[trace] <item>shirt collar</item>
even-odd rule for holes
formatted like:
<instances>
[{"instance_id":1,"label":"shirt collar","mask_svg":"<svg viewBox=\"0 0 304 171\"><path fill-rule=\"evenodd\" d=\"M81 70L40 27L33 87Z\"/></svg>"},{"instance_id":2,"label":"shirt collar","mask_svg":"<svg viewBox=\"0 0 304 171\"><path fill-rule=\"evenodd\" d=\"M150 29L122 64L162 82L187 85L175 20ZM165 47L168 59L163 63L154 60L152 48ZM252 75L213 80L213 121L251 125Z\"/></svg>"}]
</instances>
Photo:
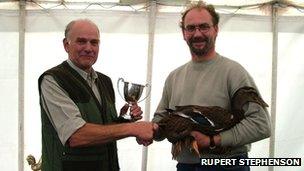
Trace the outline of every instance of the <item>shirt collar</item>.
<instances>
[{"instance_id":1,"label":"shirt collar","mask_svg":"<svg viewBox=\"0 0 304 171\"><path fill-rule=\"evenodd\" d=\"M67 61L70 66L75 70L86 80L90 79L91 76L91 79L95 81L95 80L98 76L95 70L92 68L92 72L90 73L88 73L81 69L75 65L73 63L69 58Z\"/></svg>"},{"instance_id":2,"label":"shirt collar","mask_svg":"<svg viewBox=\"0 0 304 171\"><path fill-rule=\"evenodd\" d=\"M199 62L191 60L190 63L189 61L191 67L192 67L196 70L201 70L208 66L213 64L214 63L218 61L221 56L217 53L216 52L216 56L213 58L205 61L201 61Z\"/></svg>"}]
</instances>

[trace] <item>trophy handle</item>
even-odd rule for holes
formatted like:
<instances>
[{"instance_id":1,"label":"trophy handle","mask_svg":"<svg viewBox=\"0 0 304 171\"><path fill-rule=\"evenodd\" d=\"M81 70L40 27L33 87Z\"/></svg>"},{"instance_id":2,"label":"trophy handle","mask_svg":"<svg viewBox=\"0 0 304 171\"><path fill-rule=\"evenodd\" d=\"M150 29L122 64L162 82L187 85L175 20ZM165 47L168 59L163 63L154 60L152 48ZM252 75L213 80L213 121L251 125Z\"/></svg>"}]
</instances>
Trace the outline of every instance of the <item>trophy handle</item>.
<instances>
[{"instance_id":1,"label":"trophy handle","mask_svg":"<svg viewBox=\"0 0 304 171\"><path fill-rule=\"evenodd\" d=\"M151 85L147 83L145 86L145 88L146 86L148 90L147 91L147 95L142 99L138 101L138 103L144 100L150 95L151 91Z\"/></svg>"},{"instance_id":2,"label":"trophy handle","mask_svg":"<svg viewBox=\"0 0 304 171\"><path fill-rule=\"evenodd\" d=\"M119 78L117 82L117 88L118 92L121 97L121 98L125 100L123 96L120 91L119 84L120 86L120 82L125 82L123 78Z\"/></svg>"}]
</instances>

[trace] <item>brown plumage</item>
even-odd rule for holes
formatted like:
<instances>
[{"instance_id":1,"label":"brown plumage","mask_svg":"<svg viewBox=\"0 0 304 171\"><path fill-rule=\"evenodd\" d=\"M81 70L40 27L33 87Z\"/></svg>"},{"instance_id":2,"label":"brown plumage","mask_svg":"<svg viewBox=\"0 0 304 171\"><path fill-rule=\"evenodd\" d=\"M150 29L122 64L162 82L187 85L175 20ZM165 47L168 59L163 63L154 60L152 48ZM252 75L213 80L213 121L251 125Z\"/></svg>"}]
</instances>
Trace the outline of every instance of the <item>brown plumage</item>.
<instances>
[{"instance_id":1,"label":"brown plumage","mask_svg":"<svg viewBox=\"0 0 304 171\"><path fill-rule=\"evenodd\" d=\"M182 147L186 147L194 152L199 156L199 151L197 143L192 136L190 136L191 131L199 131L207 135L214 135L233 126L236 122L233 115L226 110L222 108L216 106L208 107L204 107L192 105L186 106L177 106L175 110L166 110L167 114L158 124L163 133L164 136L173 144L172 151L173 158L175 159L180 152Z\"/></svg>"},{"instance_id":2,"label":"brown plumage","mask_svg":"<svg viewBox=\"0 0 304 171\"><path fill-rule=\"evenodd\" d=\"M264 107L267 107L267 105L259 96L255 89L248 87L243 87L237 91L232 99L232 112L217 106L200 106L194 105L180 106L176 106L176 110L167 109L167 110L154 114L159 115L165 116L158 123L161 132L163 136L167 138L169 142L173 143L172 151L172 155L175 160L176 158L183 148L189 149L190 150L199 156L201 151L198 148L197 142L194 139L190 134L193 131L198 131L206 135L215 135L234 126L244 118L244 112L242 108L245 103L250 102L254 102L259 104ZM217 154L222 154L227 152L231 149L228 147L218 147L214 149L203 149L205 152Z\"/></svg>"}]
</instances>

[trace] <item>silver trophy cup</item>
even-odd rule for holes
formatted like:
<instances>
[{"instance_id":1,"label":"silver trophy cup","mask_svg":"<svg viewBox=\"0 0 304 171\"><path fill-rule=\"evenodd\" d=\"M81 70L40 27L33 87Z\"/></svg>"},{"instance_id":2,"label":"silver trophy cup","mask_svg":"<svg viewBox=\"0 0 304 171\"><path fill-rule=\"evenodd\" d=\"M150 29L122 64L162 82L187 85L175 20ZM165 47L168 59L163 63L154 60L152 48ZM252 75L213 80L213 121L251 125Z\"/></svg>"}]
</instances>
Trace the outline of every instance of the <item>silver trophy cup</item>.
<instances>
[{"instance_id":1,"label":"silver trophy cup","mask_svg":"<svg viewBox=\"0 0 304 171\"><path fill-rule=\"evenodd\" d=\"M136 102L138 103L142 101L148 97L150 93L151 87L149 84L144 85L132 83L130 82L125 82L123 78L119 78L117 82L117 87L119 95L131 106L131 104ZM141 100L142 93L144 89L144 88L148 89L147 95L143 98ZM129 115L124 115L123 117L126 119L131 119L131 116ZM121 87L123 91L123 96L121 92L121 91ZM122 85L124 86L121 86Z\"/></svg>"}]
</instances>

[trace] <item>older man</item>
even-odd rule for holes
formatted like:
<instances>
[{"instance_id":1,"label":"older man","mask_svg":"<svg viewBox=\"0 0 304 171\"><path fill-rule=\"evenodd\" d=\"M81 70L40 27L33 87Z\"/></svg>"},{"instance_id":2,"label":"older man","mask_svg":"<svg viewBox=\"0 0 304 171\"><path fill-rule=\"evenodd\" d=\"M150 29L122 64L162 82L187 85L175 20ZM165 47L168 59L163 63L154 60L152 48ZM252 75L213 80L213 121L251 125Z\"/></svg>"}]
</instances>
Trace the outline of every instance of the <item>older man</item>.
<instances>
[{"instance_id":1,"label":"older man","mask_svg":"<svg viewBox=\"0 0 304 171\"><path fill-rule=\"evenodd\" d=\"M115 97L111 79L105 75L94 70L92 66L97 61L100 41L100 33L98 28L92 21L85 19L79 19L71 22L67 25L63 42L64 48L68 55L68 59L57 66L48 70L41 75L39 79L39 86L42 122L42 170L45 171L75 171L79 170L84 171L92 171L98 170L115 171L119 170L117 154L116 140L123 138L132 136L143 141L151 139L156 125L149 122L142 122L120 123L121 119L117 115L115 107ZM133 104L130 109L133 120L140 120L142 112L140 108L137 104ZM127 113L128 107L126 104L121 110L121 114Z\"/></svg>"}]
</instances>

